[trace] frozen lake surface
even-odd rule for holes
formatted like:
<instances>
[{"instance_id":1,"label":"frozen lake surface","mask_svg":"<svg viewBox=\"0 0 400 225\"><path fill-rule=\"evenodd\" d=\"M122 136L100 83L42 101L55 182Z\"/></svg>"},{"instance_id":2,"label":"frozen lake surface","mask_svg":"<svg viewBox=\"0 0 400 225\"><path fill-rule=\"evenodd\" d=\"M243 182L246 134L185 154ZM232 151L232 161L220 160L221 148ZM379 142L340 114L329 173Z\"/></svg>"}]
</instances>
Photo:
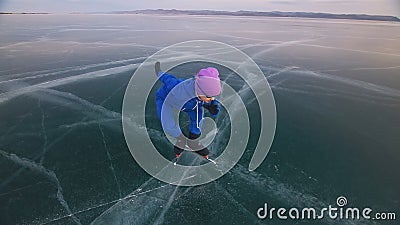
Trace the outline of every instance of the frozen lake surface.
<instances>
[{"instance_id":1,"label":"frozen lake surface","mask_svg":"<svg viewBox=\"0 0 400 225\"><path fill-rule=\"evenodd\" d=\"M398 170L400 157L400 23L385 22L309 19L213 16L98 15L0 15L0 224L255 224L266 223L257 218L257 209L267 203L273 207L313 207L320 208L335 205L337 196L346 196L350 206L369 207L378 211L400 211L400 184ZM179 42L199 39L220 41L234 46L248 54L260 67L271 85L277 108L277 129L273 145L267 158L257 170L249 172L247 168L257 141L257 109L253 94L242 90L241 95L247 105L253 127L248 148L239 163L223 177L211 183L195 187L178 187L160 182L147 174L133 159L125 142L121 121L121 109L125 89L136 68L148 57L163 48ZM173 159L172 147L163 136L151 96L146 112L149 134L164 156ZM302 220L295 221L271 220L267 224L379 224L378 221L338 220L327 219L314 221ZM216 156L229 137L229 125L223 112L217 123L220 129L217 141L211 145L212 156ZM171 72L181 77L190 77L206 64L195 63L174 68ZM220 67L221 77L240 91L244 83L229 75L231 71ZM186 155L187 162L197 163L195 158Z\"/></svg>"}]
</instances>

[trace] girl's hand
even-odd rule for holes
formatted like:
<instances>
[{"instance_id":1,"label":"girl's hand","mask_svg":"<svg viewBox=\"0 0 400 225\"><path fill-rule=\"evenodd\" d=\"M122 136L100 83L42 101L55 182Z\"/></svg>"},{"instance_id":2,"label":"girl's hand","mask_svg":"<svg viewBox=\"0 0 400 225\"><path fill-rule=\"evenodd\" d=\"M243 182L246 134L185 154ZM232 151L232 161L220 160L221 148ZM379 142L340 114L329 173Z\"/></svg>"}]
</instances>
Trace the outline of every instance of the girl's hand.
<instances>
[{"instance_id":1,"label":"girl's hand","mask_svg":"<svg viewBox=\"0 0 400 225\"><path fill-rule=\"evenodd\" d=\"M210 106L206 107L208 109L210 113L214 115L218 114L219 110L219 108L217 104L216 105L215 100L212 100Z\"/></svg>"}]
</instances>

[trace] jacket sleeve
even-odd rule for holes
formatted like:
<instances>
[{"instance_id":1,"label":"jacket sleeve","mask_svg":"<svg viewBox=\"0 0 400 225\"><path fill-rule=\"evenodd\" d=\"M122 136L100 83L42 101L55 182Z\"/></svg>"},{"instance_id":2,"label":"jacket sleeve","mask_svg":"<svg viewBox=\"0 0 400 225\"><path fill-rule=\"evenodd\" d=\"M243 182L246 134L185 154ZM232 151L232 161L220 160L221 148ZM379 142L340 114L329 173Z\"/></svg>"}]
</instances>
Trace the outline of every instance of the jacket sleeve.
<instances>
[{"instance_id":1,"label":"jacket sleeve","mask_svg":"<svg viewBox=\"0 0 400 225\"><path fill-rule=\"evenodd\" d=\"M163 84L164 82L165 87L167 90L167 92L171 91L179 82L176 77L172 75L162 71L161 70L158 74L158 78Z\"/></svg>"},{"instance_id":2,"label":"jacket sleeve","mask_svg":"<svg viewBox=\"0 0 400 225\"><path fill-rule=\"evenodd\" d=\"M167 103L164 103L162 107L161 114L161 122L164 132L176 138L182 134L180 133L182 133L180 128L176 122L174 118L174 115L172 106Z\"/></svg>"}]
</instances>

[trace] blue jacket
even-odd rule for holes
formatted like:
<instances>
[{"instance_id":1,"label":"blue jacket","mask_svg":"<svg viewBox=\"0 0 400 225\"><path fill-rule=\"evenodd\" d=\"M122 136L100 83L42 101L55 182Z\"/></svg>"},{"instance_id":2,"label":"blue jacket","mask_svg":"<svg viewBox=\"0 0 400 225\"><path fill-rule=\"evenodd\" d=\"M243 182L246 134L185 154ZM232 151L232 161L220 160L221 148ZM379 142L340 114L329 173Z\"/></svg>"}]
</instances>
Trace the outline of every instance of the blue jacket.
<instances>
[{"instance_id":1,"label":"blue jacket","mask_svg":"<svg viewBox=\"0 0 400 225\"><path fill-rule=\"evenodd\" d=\"M189 115L190 121L190 132L196 134L201 134L201 126L204 115L203 106L207 107L211 105L211 102L207 103L198 99L195 92L194 83L194 78L188 79L179 79L167 73L160 71L158 75L158 78L163 84L158 90L156 94L156 103L158 116L165 132L174 137L178 137L182 132L174 118L174 110L180 110L185 112ZM218 116L220 109L220 105L215 98L214 103L218 106L218 111L215 115L210 113L212 117ZM162 114L161 113L162 108L164 108Z\"/></svg>"}]
</instances>

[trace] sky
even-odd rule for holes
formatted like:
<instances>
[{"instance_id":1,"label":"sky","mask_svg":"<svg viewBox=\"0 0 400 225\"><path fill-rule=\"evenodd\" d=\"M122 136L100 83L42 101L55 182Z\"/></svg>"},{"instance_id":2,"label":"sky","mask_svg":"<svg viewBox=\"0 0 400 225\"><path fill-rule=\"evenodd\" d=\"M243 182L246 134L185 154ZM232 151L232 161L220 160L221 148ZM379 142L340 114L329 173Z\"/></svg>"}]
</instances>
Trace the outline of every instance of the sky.
<instances>
[{"instance_id":1,"label":"sky","mask_svg":"<svg viewBox=\"0 0 400 225\"><path fill-rule=\"evenodd\" d=\"M127 10L148 9L195 9L224 10L233 11L242 10L265 11L290 11L313 12L340 13L368 14L373 15L388 15L400 17L400 0L0 0L0 12L50 12L54 13L77 12L101 12Z\"/></svg>"}]
</instances>

